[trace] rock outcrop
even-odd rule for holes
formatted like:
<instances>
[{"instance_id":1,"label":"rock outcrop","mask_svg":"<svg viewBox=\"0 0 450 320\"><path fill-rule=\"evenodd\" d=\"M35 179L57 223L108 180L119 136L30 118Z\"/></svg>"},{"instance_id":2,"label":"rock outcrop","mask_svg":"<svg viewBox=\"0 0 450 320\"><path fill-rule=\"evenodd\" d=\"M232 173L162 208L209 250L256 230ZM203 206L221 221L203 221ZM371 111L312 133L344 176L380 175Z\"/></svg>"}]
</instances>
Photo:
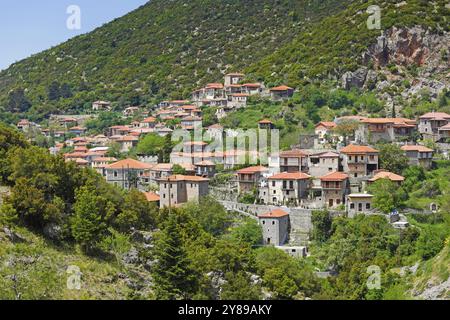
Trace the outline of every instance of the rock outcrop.
<instances>
[{"instance_id":1,"label":"rock outcrop","mask_svg":"<svg viewBox=\"0 0 450 320\"><path fill-rule=\"evenodd\" d=\"M419 96L425 91L435 100L444 89L449 87L450 73L449 75L450 65L449 61L450 53L450 32L435 33L420 26L408 27L401 28L393 27L383 32L362 56L362 67L353 72L346 72L342 77L341 86L347 90L353 87L365 89L374 89L379 93L379 97L385 101L387 105L391 105L397 95L407 100L413 96ZM403 83L408 83L408 85L397 90L389 90L398 88Z\"/></svg>"}]
</instances>

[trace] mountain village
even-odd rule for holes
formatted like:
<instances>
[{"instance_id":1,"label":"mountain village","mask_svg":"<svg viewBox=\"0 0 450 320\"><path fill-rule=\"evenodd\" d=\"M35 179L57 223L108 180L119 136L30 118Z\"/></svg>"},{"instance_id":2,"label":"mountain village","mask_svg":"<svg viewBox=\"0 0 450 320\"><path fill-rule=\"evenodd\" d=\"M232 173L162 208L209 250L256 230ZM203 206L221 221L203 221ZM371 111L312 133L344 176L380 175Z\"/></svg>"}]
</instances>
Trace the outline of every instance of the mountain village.
<instances>
[{"instance_id":1,"label":"mountain village","mask_svg":"<svg viewBox=\"0 0 450 320\"><path fill-rule=\"evenodd\" d=\"M137 119L125 125L113 126L101 135L88 135L83 123L97 113L111 111L111 101L96 101L92 103L92 114L83 116L67 115L53 116L51 120L59 129L44 128L27 120L20 121L17 126L21 131L28 133L37 131L58 142L49 150L53 154L64 153L65 161L72 161L81 167L91 167L112 184L125 189L136 188L145 193L149 202L155 202L161 207L176 207L211 194L228 209L258 219L262 227L264 245L274 245L295 256L303 256L307 254L308 233L311 228L311 210L327 209L333 214L352 217L358 214L379 214L372 204L373 195L367 192L367 187L379 179L388 179L401 186L405 178L397 174L380 169L379 152L374 145L380 141L399 145L411 164L431 169L437 150L416 143L414 137L426 138L438 145L443 157L449 159L450 137L450 114L435 112L425 113L417 119L395 118L370 118L359 116L347 116L317 123L314 131L305 139L299 136L299 144L281 152L253 151L234 149L211 148L211 141L220 141L222 146L226 135L235 137L240 133L231 129L224 129L219 123L203 128L202 107L215 107L217 119L225 118L229 112L246 107L249 99L254 96L264 97L273 101L289 100L296 90L287 86L267 88L261 83L243 83L245 75L238 73L225 75L224 83L211 83L193 92L188 100L163 101L150 112L138 107L129 107L123 110L123 117ZM172 136L178 129L187 133L188 137L196 136L194 132L204 132L210 139L184 140L170 155L170 162L164 163L156 156L139 154L134 158L119 159L107 156L111 143L119 145L120 153L126 154L148 134L156 134L162 137ZM404 215L394 212L388 217L395 228L408 228L408 223ZM257 131L269 133L277 127L271 119L260 119ZM355 129L351 135L344 136L334 129L342 123L354 123ZM222 172L230 172L233 177L225 182L217 182L216 175ZM252 201L241 202L242 195L253 195ZM246 165L241 162L242 157L257 160ZM429 210L434 212L438 208L433 204Z\"/></svg>"}]
</instances>

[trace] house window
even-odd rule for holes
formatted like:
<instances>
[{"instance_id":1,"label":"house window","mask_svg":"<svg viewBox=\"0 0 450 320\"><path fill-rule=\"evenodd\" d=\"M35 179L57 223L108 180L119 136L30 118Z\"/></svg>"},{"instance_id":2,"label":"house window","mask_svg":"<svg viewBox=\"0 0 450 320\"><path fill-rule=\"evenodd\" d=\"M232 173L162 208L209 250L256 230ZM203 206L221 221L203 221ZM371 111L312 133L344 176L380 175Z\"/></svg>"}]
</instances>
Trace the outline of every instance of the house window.
<instances>
[{"instance_id":1,"label":"house window","mask_svg":"<svg viewBox=\"0 0 450 320\"><path fill-rule=\"evenodd\" d=\"M354 209L355 208L355 204L353 203L350 204L350 209Z\"/></svg>"},{"instance_id":2,"label":"house window","mask_svg":"<svg viewBox=\"0 0 450 320\"><path fill-rule=\"evenodd\" d=\"M265 225L265 221L262 221L262 224Z\"/></svg>"},{"instance_id":3,"label":"house window","mask_svg":"<svg viewBox=\"0 0 450 320\"><path fill-rule=\"evenodd\" d=\"M115 176L113 177L118 177L118 172L116 171L114 171L113 175Z\"/></svg>"},{"instance_id":4,"label":"house window","mask_svg":"<svg viewBox=\"0 0 450 320\"><path fill-rule=\"evenodd\" d=\"M366 209L368 209L369 210L371 206L370 203L366 203Z\"/></svg>"},{"instance_id":5,"label":"house window","mask_svg":"<svg viewBox=\"0 0 450 320\"><path fill-rule=\"evenodd\" d=\"M272 221L272 225L275 225L275 221Z\"/></svg>"},{"instance_id":6,"label":"house window","mask_svg":"<svg viewBox=\"0 0 450 320\"><path fill-rule=\"evenodd\" d=\"M350 157L349 155L349 161L353 160L352 159L351 155Z\"/></svg>"},{"instance_id":7,"label":"house window","mask_svg":"<svg viewBox=\"0 0 450 320\"><path fill-rule=\"evenodd\" d=\"M355 172L354 177L357 178L358 176L357 172L356 174Z\"/></svg>"}]
</instances>

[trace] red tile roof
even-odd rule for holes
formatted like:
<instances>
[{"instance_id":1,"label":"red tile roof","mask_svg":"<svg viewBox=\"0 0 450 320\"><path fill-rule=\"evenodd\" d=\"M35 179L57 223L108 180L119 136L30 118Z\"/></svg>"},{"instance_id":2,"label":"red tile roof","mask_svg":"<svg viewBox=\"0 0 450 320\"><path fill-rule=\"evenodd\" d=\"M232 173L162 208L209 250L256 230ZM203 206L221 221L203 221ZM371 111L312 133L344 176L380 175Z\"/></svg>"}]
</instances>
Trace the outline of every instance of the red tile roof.
<instances>
[{"instance_id":1,"label":"red tile roof","mask_svg":"<svg viewBox=\"0 0 450 320\"><path fill-rule=\"evenodd\" d=\"M160 201L160 196L158 194L151 192L144 192L144 194L148 202L156 202Z\"/></svg>"},{"instance_id":2,"label":"red tile roof","mask_svg":"<svg viewBox=\"0 0 450 320\"><path fill-rule=\"evenodd\" d=\"M373 178L369 179L370 182L372 182L376 181L380 179L388 179L395 182L401 182L405 180L405 178L404 177L391 172L385 171L381 171L377 173L376 173Z\"/></svg>"},{"instance_id":3,"label":"red tile roof","mask_svg":"<svg viewBox=\"0 0 450 320\"><path fill-rule=\"evenodd\" d=\"M341 172L334 172L320 178L322 182L323 181L342 181L347 179L348 177L349 176L345 173Z\"/></svg>"},{"instance_id":4,"label":"red tile roof","mask_svg":"<svg viewBox=\"0 0 450 320\"><path fill-rule=\"evenodd\" d=\"M427 113L421 116L420 119L425 119L442 120L450 120L450 114L449 114L442 112L429 112L431 113Z\"/></svg>"},{"instance_id":5,"label":"red tile roof","mask_svg":"<svg viewBox=\"0 0 450 320\"><path fill-rule=\"evenodd\" d=\"M145 119L141 122L144 123L153 123L157 121L157 119L153 117L149 117Z\"/></svg>"},{"instance_id":6,"label":"red tile roof","mask_svg":"<svg viewBox=\"0 0 450 320\"><path fill-rule=\"evenodd\" d=\"M280 154L279 156L283 158L296 157L306 157L307 155L307 153L299 149L294 149L292 150L291 150L280 152Z\"/></svg>"},{"instance_id":7,"label":"red tile roof","mask_svg":"<svg viewBox=\"0 0 450 320\"><path fill-rule=\"evenodd\" d=\"M401 147L401 149L404 151L410 151L427 152L431 152L435 151L431 149L424 146L418 145L406 145Z\"/></svg>"},{"instance_id":8,"label":"red tile roof","mask_svg":"<svg viewBox=\"0 0 450 320\"><path fill-rule=\"evenodd\" d=\"M341 153L348 154L374 153L378 153L379 151L368 146L352 145L348 145L340 150Z\"/></svg>"},{"instance_id":9,"label":"red tile roof","mask_svg":"<svg viewBox=\"0 0 450 320\"><path fill-rule=\"evenodd\" d=\"M269 176L269 180L305 180L310 178L310 176L306 174L301 172L297 172L293 173L284 172L284 173L277 174L270 177Z\"/></svg>"},{"instance_id":10,"label":"red tile roof","mask_svg":"<svg viewBox=\"0 0 450 320\"><path fill-rule=\"evenodd\" d=\"M281 86L275 87L270 89L270 91L284 91L293 90L293 88L283 85Z\"/></svg>"},{"instance_id":11,"label":"red tile roof","mask_svg":"<svg viewBox=\"0 0 450 320\"><path fill-rule=\"evenodd\" d=\"M160 181L164 181L168 182L170 179L170 182L189 181L187 182L205 182L209 181L209 179L196 176L180 175L173 175L169 177L164 177L157 180Z\"/></svg>"},{"instance_id":12,"label":"red tile roof","mask_svg":"<svg viewBox=\"0 0 450 320\"><path fill-rule=\"evenodd\" d=\"M272 124L274 123L270 120L268 119L264 119L260 121L259 120L259 124Z\"/></svg>"},{"instance_id":13,"label":"red tile roof","mask_svg":"<svg viewBox=\"0 0 450 320\"><path fill-rule=\"evenodd\" d=\"M107 165L107 169L128 169L147 170L153 168L153 165L145 163L132 159L126 159L114 163L108 166Z\"/></svg>"},{"instance_id":14,"label":"red tile roof","mask_svg":"<svg viewBox=\"0 0 450 320\"><path fill-rule=\"evenodd\" d=\"M280 209L275 209L267 213L262 214L257 217L261 218L281 218L289 215L288 213Z\"/></svg>"},{"instance_id":15,"label":"red tile roof","mask_svg":"<svg viewBox=\"0 0 450 320\"><path fill-rule=\"evenodd\" d=\"M259 172L264 172L270 170L266 167L262 166L254 166L246 168L237 171L238 174L253 174Z\"/></svg>"},{"instance_id":16,"label":"red tile roof","mask_svg":"<svg viewBox=\"0 0 450 320\"><path fill-rule=\"evenodd\" d=\"M333 122L329 122L324 121L320 122L314 127L316 128L320 126L322 126L328 128L333 128L337 126L337 124Z\"/></svg>"}]
</instances>

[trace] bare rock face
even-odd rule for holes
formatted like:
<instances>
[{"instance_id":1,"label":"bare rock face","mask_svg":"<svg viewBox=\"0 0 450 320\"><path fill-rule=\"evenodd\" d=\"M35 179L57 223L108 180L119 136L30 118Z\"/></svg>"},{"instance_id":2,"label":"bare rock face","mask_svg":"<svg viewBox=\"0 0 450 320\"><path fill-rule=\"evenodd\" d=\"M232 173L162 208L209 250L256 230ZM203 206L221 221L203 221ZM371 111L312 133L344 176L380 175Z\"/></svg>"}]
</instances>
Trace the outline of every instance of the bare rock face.
<instances>
[{"instance_id":1,"label":"bare rock face","mask_svg":"<svg viewBox=\"0 0 450 320\"><path fill-rule=\"evenodd\" d=\"M362 67L353 72L347 72L343 75L342 80L342 87L348 90L352 87L356 87L361 88L363 87L368 73L368 69L366 67Z\"/></svg>"},{"instance_id":2,"label":"bare rock face","mask_svg":"<svg viewBox=\"0 0 450 320\"><path fill-rule=\"evenodd\" d=\"M383 32L362 56L362 64L372 68L362 67L353 72L346 72L342 77L341 86L347 90L354 87L372 90L373 88L384 97L381 97L387 104L395 100L397 94L379 92L405 80L411 84L401 90L402 99L408 99L416 95L420 96L422 92L427 92L431 98L437 98L444 89L449 87L450 53L450 32L433 32L420 26L399 28L393 27ZM378 82L383 78L383 82Z\"/></svg>"},{"instance_id":3,"label":"bare rock face","mask_svg":"<svg viewBox=\"0 0 450 320\"><path fill-rule=\"evenodd\" d=\"M429 63L430 59L435 59L436 52L439 53L441 49L445 47L445 42L443 42L445 35L441 35L433 34L425 30L421 27L417 26L410 28L398 28L394 27L386 30L368 50L363 56L363 61L366 63L373 61L375 67L384 67L390 63L407 66L414 64L418 66L422 66ZM447 34L447 40L449 39ZM448 47L448 41L446 46Z\"/></svg>"}]
</instances>

